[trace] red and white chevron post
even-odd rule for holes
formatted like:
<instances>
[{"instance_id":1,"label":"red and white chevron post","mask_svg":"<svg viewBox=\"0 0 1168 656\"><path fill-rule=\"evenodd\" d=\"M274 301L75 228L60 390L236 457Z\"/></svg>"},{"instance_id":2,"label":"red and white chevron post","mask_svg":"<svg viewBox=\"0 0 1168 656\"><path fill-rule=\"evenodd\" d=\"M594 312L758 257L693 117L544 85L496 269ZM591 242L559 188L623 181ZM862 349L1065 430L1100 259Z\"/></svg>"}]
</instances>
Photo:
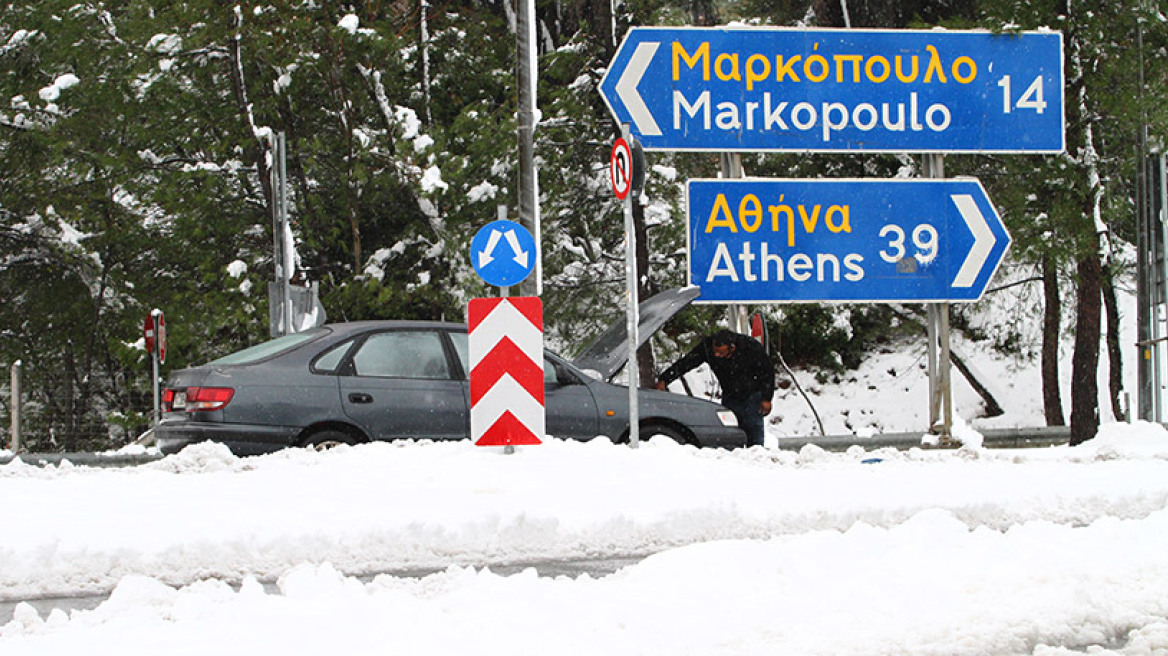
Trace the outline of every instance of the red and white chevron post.
<instances>
[{"instance_id":1,"label":"red and white chevron post","mask_svg":"<svg viewBox=\"0 0 1168 656\"><path fill-rule=\"evenodd\" d=\"M537 297L472 298L468 307L470 380L470 415L471 437L478 446L540 445L545 429L545 414L542 301Z\"/></svg>"}]
</instances>

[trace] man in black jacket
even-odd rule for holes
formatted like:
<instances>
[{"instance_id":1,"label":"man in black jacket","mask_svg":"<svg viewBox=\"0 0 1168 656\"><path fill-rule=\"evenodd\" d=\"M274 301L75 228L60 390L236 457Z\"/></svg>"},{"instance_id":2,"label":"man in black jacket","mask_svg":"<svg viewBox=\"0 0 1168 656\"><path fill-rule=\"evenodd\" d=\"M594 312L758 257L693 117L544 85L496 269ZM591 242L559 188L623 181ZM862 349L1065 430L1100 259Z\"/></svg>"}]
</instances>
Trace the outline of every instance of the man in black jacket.
<instances>
[{"instance_id":1,"label":"man in black jacket","mask_svg":"<svg viewBox=\"0 0 1168 656\"><path fill-rule=\"evenodd\" d=\"M747 435L747 446L762 446L764 442L764 417L770 413L775 386L774 368L764 347L758 342L747 336L723 329L705 338L688 353L659 375L656 388L664 391L669 383L703 363L710 367L722 387L722 404L733 411Z\"/></svg>"}]
</instances>

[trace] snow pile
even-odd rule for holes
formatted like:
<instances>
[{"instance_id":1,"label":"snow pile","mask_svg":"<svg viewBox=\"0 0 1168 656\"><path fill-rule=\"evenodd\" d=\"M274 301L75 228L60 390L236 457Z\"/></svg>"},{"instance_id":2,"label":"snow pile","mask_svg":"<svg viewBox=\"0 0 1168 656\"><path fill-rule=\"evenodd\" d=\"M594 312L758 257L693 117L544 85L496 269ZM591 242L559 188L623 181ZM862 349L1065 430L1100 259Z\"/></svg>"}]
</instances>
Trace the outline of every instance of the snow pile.
<instances>
[{"instance_id":1,"label":"snow pile","mask_svg":"<svg viewBox=\"0 0 1168 656\"><path fill-rule=\"evenodd\" d=\"M1102 654L1150 654L1168 651L1168 434L1154 424L1108 424L1099 438L1079 447L1028 450L894 451L830 453L811 446L798 453L771 450L703 451L656 439L635 450L598 440L586 444L554 440L510 454L461 442L372 444L320 454L300 449L240 460L217 445L201 445L137 469L37 468L16 462L0 468L0 497L13 500L0 537L0 593L10 602L76 590L114 591L96 610L43 613L20 603L0 631L0 652L7 656L86 653L149 654L160 644L179 654L454 653L497 654L1064 654L1071 650ZM648 556L608 577L541 577L524 562ZM490 568L519 564L520 573L502 576ZM420 579L381 572L435 571Z\"/></svg>"}]
</instances>

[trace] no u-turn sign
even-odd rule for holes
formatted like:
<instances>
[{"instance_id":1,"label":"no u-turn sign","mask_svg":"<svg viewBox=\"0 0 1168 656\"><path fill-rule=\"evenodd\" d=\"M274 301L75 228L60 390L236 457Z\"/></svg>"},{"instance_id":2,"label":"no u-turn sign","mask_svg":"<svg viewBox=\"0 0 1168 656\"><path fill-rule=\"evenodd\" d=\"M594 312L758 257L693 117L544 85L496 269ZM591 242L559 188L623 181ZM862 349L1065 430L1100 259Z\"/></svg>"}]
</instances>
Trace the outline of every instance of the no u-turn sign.
<instances>
[{"instance_id":1,"label":"no u-turn sign","mask_svg":"<svg viewBox=\"0 0 1168 656\"><path fill-rule=\"evenodd\" d=\"M613 190L618 199L624 200L628 195L632 186L632 151L626 139L620 138L615 143L613 147L610 162L610 176Z\"/></svg>"},{"instance_id":2,"label":"no u-turn sign","mask_svg":"<svg viewBox=\"0 0 1168 656\"><path fill-rule=\"evenodd\" d=\"M610 161L610 177L614 193L618 199L624 200L632 193L634 198L638 197L644 185L644 157L640 145L635 139L631 147L628 141L623 138L618 138L614 144Z\"/></svg>"}]
</instances>

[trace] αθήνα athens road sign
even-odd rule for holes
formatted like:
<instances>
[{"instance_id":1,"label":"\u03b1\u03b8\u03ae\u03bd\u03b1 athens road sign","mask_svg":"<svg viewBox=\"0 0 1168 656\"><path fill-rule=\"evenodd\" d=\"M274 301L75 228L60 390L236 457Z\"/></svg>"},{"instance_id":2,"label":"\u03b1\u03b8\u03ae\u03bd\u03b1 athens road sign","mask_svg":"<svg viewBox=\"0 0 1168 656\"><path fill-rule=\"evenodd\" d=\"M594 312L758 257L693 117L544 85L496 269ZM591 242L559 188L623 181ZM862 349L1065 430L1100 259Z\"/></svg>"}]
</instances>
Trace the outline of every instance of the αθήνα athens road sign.
<instances>
[{"instance_id":1,"label":"\u03b1\u03b8\u03ae\u03bd\u03b1 athens road sign","mask_svg":"<svg viewBox=\"0 0 1168 656\"><path fill-rule=\"evenodd\" d=\"M969 302L979 300L1012 241L981 184L975 179L935 180L883 180L716 179L687 181L689 280L702 291L698 303L837 302Z\"/></svg>"}]
</instances>

